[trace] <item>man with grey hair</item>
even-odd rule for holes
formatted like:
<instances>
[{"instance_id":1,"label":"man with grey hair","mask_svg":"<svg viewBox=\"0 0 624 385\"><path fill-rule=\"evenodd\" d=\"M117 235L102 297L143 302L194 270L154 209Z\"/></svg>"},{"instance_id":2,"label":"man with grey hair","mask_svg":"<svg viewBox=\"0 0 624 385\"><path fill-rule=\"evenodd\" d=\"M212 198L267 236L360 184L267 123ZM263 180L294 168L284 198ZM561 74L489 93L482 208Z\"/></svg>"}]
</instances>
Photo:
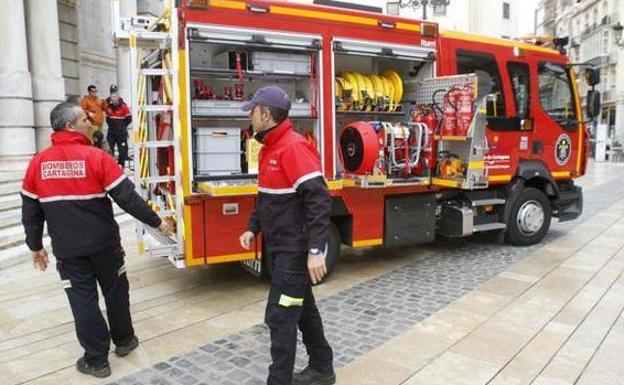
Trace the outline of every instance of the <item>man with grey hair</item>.
<instances>
[{"instance_id":1,"label":"man with grey hair","mask_svg":"<svg viewBox=\"0 0 624 385\"><path fill-rule=\"evenodd\" d=\"M47 225L57 266L74 317L77 337L86 353L75 363L78 371L98 377L107 377L111 373L108 361L108 354L111 337L116 346L115 353L124 357L139 345L133 330L129 306L129 286L124 263L124 252L109 196L123 209L139 220L166 233L170 233L170 226L150 209L143 199L135 192L133 184L111 156L103 150L92 146L88 134L91 124L84 110L76 104L65 102L59 104L51 111L52 145L34 156L30 161L22 186L22 222L25 229L27 246L31 249L35 268L45 271L50 260L42 242L44 221ZM105 298L109 330L98 306L97 283Z\"/></svg>"}]
</instances>

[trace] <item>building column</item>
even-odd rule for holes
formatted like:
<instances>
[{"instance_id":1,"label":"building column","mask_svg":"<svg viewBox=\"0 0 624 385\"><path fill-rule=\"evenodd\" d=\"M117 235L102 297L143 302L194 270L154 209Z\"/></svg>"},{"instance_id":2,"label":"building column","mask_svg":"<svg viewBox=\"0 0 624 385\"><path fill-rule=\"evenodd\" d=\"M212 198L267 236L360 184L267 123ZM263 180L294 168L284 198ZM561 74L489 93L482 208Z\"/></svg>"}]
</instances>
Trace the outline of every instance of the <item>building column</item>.
<instances>
[{"instance_id":1,"label":"building column","mask_svg":"<svg viewBox=\"0 0 624 385\"><path fill-rule=\"evenodd\" d=\"M26 46L26 33L23 0L1 0L0 27L0 170L21 170L25 168L30 158L35 152L35 136L33 128L33 111L31 78L28 67L28 60Z\"/></svg>"},{"instance_id":2,"label":"building column","mask_svg":"<svg viewBox=\"0 0 624 385\"><path fill-rule=\"evenodd\" d=\"M615 126L614 139L618 141L620 145L624 145L624 37L612 47L617 50L616 79L612 79L615 81L616 87L614 90L615 94L613 98L616 102L615 115ZM621 21L624 14L624 4L620 4L619 14Z\"/></svg>"},{"instance_id":3,"label":"building column","mask_svg":"<svg viewBox=\"0 0 624 385\"><path fill-rule=\"evenodd\" d=\"M119 93L128 105L132 105L132 97L130 81L130 64L129 51L127 47L117 46L117 84L119 88ZM120 11L119 9L120 17L127 17L136 16L137 12L137 0L124 0L119 2ZM108 88L105 92L108 93Z\"/></svg>"},{"instance_id":4,"label":"building column","mask_svg":"<svg viewBox=\"0 0 624 385\"><path fill-rule=\"evenodd\" d=\"M614 139L618 141L620 145L624 145L624 94L617 98L616 104L615 117L615 122Z\"/></svg>"},{"instance_id":5,"label":"building column","mask_svg":"<svg viewBox=\"0 0 624 385\"><path fill-rule=\"evenodd\" d=\"M37 148L39 150L49 146L51 132L49 115L52 108L64 100L65 90L62 73L60 45L57 0L25 0L27 20L28 49L32 83L34 118Z\"/></svg>"}]
</instances>

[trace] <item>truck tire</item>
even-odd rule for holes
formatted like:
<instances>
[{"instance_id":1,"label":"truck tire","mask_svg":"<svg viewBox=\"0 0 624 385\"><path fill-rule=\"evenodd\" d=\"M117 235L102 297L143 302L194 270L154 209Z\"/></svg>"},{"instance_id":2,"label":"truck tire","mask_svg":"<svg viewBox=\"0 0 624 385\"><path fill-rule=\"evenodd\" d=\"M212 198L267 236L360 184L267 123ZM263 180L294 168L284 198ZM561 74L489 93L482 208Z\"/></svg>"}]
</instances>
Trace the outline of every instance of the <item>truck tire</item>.
<instances>
[{"instance_id":1,"label":"truck tire","mask_svg":"<svg viewBox=\"0 0 624 385\"><path fill-rule=\"evenodd\" d=\"M519 246L526 246L539 243L545 236L549 228L551 220L551 206L548 197L541 190L530 187L522 190L513 201L509 217L507 222L506 237L506 242Z\"/></svg>"},{"instance_id":2,"label":"truck tire","mask_svg":"<svg viewBox=\"0 0 624 385\"><path fill-rule=\"evenodd\" d=\"M341 251L341 244L340 233L336 225L331 221L328 234L328 250L326 256L326 261L327 273L322 282L329 277L339 260ZM262 260L262 265L263 275L270 278L272 276L273 266L271 266L270 258L268 258L268 253L263 243Z\"/></svg>"}]
</instances>

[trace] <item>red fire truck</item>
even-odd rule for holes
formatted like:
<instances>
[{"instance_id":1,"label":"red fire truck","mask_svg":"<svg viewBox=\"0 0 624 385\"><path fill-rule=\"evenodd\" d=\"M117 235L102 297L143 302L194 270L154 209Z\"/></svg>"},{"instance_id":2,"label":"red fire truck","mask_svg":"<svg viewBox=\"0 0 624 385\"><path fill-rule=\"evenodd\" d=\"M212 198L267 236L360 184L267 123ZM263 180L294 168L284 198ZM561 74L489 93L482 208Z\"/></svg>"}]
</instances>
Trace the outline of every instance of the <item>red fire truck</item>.
<instances>
[{"instance_id":1,"label":"red fire truck","mask_svg":"<svg viewBox=\"0 0 624 385\"><path fill-rule=\"evenodd\" d=\"M552 216L564 222L578 217L582 210L582 191L572 180L585 174L589 142L572 64L560 51L519 42L438 30L437 24L327 6L305 5L279 1L181 0L157 20L121 19L116 27L117 41L128 42L132 64L134 135L134 171L137 188L155 209L176 221L176 236L171 239L140 227L140 246L154 255L167 255L179 268L242 261L258 270L261 266L261 236L252 252L242 249L238 241L256 201L258 144L250 135L248 117L239 108L258 88L275 83L292 96L291 118L297 130L318 148L333 201L327 260L330 271L339 259L341 247L400 246L433 242L436 236L457 237L495 230L501 239L520 246L539 243L548 230ZM600 98L590 95L587 116L593 117ZM590 85L597 83L595 70L587 70Z\"/></svg>"}]
</instances>

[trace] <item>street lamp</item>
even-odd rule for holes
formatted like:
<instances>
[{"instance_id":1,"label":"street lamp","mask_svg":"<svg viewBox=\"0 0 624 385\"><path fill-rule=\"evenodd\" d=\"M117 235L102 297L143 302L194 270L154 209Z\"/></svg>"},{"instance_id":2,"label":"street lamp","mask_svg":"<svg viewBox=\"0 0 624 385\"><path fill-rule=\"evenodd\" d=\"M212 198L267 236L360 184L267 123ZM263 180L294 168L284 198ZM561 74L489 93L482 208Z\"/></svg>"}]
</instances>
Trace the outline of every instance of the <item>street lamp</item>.
<instances>
[{"instance_id":1,"label":"street lamp","mask_svg":"<svg viewBox=\"0 0 624 385\"><path fill-rule=\"evenodd\" d=\"M399 6L402 8L411 7L415 9L422 7L423 11L423 20L427 20L427 7L431 7L433 8L443 6L447 7L450 3L450 0L399 0Z\"/></svg>"}]
</instances>

